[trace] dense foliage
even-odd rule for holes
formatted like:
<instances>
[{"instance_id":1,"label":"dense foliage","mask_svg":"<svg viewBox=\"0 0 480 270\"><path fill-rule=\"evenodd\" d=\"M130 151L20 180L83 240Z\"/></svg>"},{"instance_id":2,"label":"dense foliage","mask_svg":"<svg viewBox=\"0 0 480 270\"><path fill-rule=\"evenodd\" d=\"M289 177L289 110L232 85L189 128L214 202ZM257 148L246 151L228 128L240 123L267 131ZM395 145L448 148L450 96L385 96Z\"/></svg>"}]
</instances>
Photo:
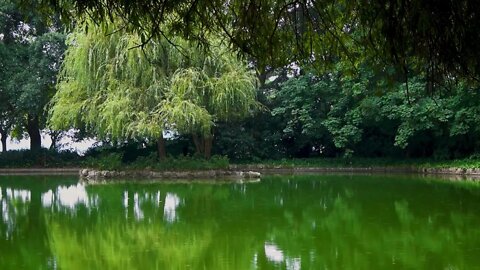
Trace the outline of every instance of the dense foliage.
<instances>
[{"instance_id":1,"label":"dense foliage","mask_svg":"<svg viewBox=\"0 0 480 270\"><path fill-rule=\"evenodd\" d=\"M216 121L225 121L247 117L256 107L256 78L252 71L247 68L245 63L229 52L221 42L208 55L188 42L176 38L179 47L172 46L167 38L157 41L153 41L142 49L130 50L140 43L140 37L110 28L107 24L97 28L93 23L87 23L93 31L84 34L80 29L69 37L70 47L67 51L57 93L53 99L50 122L55 129L80 128L84 126L99 138L105 138L121 142L128 139L147 140L159 138L163 141L163 133L167 130L182 134L200 135L204 142L196 149L209 158L211 141L207 144ZM164 157L164 153L159 154Z\"/></svg>"},{"instance_id":2,"label":"dense foliage","mask_svg":"<svg viewBox=\"0 0 480 270\"><path fill-rule=\"evenodd\" d=\"M0 154L0 168L28 168L47 167L51 168L68 167L79 167L84 162L82 157L80 157L77 153L73 152L65 151L60 152L52 150L42 149L38 151L20 150L15 150L4 152Z\"/></svg>"},{"instance_id":3,"label":"dense foliage","mask_svg":"<svg viewBox=\"0 0 480 270\"><path fill-rule=\"evenodd\" d=\"M413 62L429 74L429 82L434 83L438 77L456 75L464 77L478 77L480 70L479 40L480 8L476 0L462 0L458 1L444 0L435 1L415 0L388 0L384 1L348 0L335 1L327 0L252 0L248 1L240 0L162 0L158 1L142 0L77 0L63 1L42 0L40 6L46 10L53 10L62 14L66 21L80 17L89 17L98 22L111 20L118 16L129 31L133 31L141 35L143 43L173 33L199 42L204 45L211 45L207 34L213 32L224 34L235 48L250 55L256 60L260 70L270 67L280 67L294 61L309 62L320 60L324 63L341 58L356 62L360 55L381 59L405 69Z\"/></svg>"},{"instance_id":4,"label":"dense foliage","mask_svg":"<svg viewBox=\"0 0 480 270\"><path fill-rule=\"evenodd\" d=\"M65 50L65 35L60 32L58 23L44 21L43 17L38 14L37 10L32 9L27 12L20 9L16 3L7 1L0 1L0 8L0 134L2 138L3 151L6 151L6 141L8 133L20 139L26 133L30 139L32 150L39 150L41 146L41 139L40 130L45 128L46 118L45 107L55 92L56 77L61 64L63 54Z\"/></svg>"},{"instance_id":5,"label":"dense foliage","mask_svg":"<svg viewBox=\"0 0 480 270\"><path fill-rule=\"evenodd\" d=\"M265 103L270 112L260 114L232 130L232 126L218 132L218 142L224 144L217 147L218 153L228 155L234 159L252 158L256 159L294 157L335 157L344 156L413 158L414 157L433 157L437 159L449 159L466 157L478 152L479 143L478 114L480 108L479 89L470 87L460 81L449 84L447 88L427 94L424 75L419 74L408 81L408 92L405 82L392 80L375 72L367 65L362 66L357 74L351 76L345 74L340 64L335 71L319 75L307 73L289 78L280 76L275 79L282 83L272 82L264 88ZM232 150L227 146L233 143L237 146ZM265 145L274 145L273 149Z\"/></svg>"},{"instance_id":6,"label":"dense foliage","mask_svg":"<svg viewBox=\"0 0 480 270\"><path fill-rule=\"evenodd\" d=\"M0 1L0 136L5 151L7 136L31 138L31 150L40 149L40 130L48 131L54 139L73 128L83 137L97 138L104 147L88 154L98 162L118 166L131 163L154 164L156 152L160 160L175 155L184 161L217 155L237 161L258 161L270 159L320 157L371 158L425 158L438 160L476 157L480 150L478 67L477 33L478 13L470 0L454 2L394 1L375 2L354 1L169 1L119 1L39 1L29 6L23 1ZM60 25L60 19L67 19L68 25ZM70 33L62 34L65 27Z\"/></svg>"}]
</instances>

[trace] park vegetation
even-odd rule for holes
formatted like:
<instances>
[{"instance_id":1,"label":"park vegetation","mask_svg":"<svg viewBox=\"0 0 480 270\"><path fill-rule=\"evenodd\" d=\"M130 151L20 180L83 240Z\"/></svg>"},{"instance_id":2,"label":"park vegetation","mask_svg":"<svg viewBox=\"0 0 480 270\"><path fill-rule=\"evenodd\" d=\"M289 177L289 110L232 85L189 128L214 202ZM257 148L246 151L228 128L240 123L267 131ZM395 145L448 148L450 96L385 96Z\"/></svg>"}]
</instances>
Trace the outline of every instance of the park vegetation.
<instances>
[{"instance_id":1,"label":"park vegetation","mask_svg":"<svg viewBox=\"0 0 480 270\"><path fill-rule=\"evenodd\" d=\"M476 166L480 148L480 106L478 14L474 1L428 3L421 1L373 1L367 5L362 1L170 1L74 1L39 1L29 6L25 1L0 1L0 132L3 152L0 156L0 166L22 166L22 160L29 160L25 166L57 166L90 165L108 168L210 168L225 168L229 162L285 164L294 159L293 164L370 164L390 160L390 164L432 163L443 164L452 160L464 160L463 166ZM73 129L73 141L93 137L100 145L80 157L59 148L58 139ZM30 138L31 152L7 152L8 136L15 138ZM41 131L51 135L53 143L49 151L41 149Z\"/></svg>"},{"instance_id":2,"label":"park vegetation","mask_svg":"<svg viewBox=\"0 0 480 270\"><path fill-rule=\"evenodd\" d=\"M165 144L163 134L167 131L177 134L187 134L193 137L197 153L208 159L211 155L214 125L220 121L240 120L254 113L259 106L256 97L257 80L253 71L247 67L247 63L233 55L221 41L207 54L189 42L178 39L174 40L175 46L170 44L171 40L166 38L148 43L144 48L134 50L130 49L140 42L140 37L117 30L111 25L97 26L87 22L91 30L85 34L82 27L70 37L69 41L71 45L67 51L57 87L58 91L52 100L50 115L50 125L56 129L84 128L89 134L94 134L100 139L107 139L115 143L131 140L138 141L157 141L159 159L166 159Z\"/></svg>"}]
</instances>

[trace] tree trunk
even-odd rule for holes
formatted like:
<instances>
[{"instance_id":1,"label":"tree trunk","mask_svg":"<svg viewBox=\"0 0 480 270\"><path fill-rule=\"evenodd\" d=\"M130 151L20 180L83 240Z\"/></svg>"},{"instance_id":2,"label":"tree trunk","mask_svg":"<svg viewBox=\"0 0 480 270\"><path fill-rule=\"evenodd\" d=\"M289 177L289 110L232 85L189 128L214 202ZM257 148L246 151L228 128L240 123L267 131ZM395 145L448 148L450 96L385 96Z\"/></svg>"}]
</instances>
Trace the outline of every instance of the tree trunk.
<instances>
[{"instance_id":1,"label":"tree trunk","mask_svg":"<svg viewBox=\"0 0 480 270\"><path fill-rule=\"evenodd\" d=\"M56 140L55 142L54 138L50 138L52 139L52 142L49 148L49 150L54 151L58 150L57 149Z\"/></svg>"},{"instance_id":2,"label":"tree trunk","mask_svg":"<svg viewBox=\"0 0 480 270\"><path fill-rule=\"evenodd\" d=\"M2 148L2 152L7 152L7 133L1 133L1 140Z\"/></svg>"},{"instance_id":3,"label":"tree trunk","mask_svg":"<svg viewBox=\"0 0 480 270\"><path fill-rule=\"evenodd\" d=\"M50 134L51 140L52 142L49 149L53 151L56 151L58 146L58 141L60 137L61 132L59 131L52 131Z\"/></svg>"},{"instance_id":4,"label":"tree trunk","mask_svg":"<svg viewBox=\"0 0 480 270\"><path fill-rule=\"evenodd\" d=\"M38 117L33 117L35 118L29 118L28 121L26 128L30 138L30 150L33 151L37 151L41 150L41 137Z\"/></svg>"},{"instance_id":5,"label":"tree trunk","mask_svg":"<svg viewBox=\"0 0 480 270\"><path fill-rule=\"evenodd\" d=\"M201 156L204 155L205 150L205 146L204 143L203 138L200 137L196 134L194 134L192 135L196 150L196 154Z\"/></svg>"},{"instance_id":6,"label":"tree trunk","mask_svg":"<svg viewBox=\"0 0 480 270\"><path fill-rule=\"evenodd\" d=\"M164 140L163 135L161 135L157 140L157 150L158 156L160 161L162 161L166 159L166 153L165 138Z\"/></svg>"},{"instance_id":7,"label":"tree trunk","mask_svg":"<svg viewBox=\"0 0 480 270\"><path fill-rule=\"evenodd\" d=\"M257 71L257 75L259 80L259 85L260 83L259 87L261 88L265 85L267 77L267 72L263 69L262 71L258 72Z\"/></svg>"},{"instance_id":8,"label":"tree trunk","mask_svg":"<svg viewBox=\"0 0 480 270\"><path fill-rule=\"evenodd\" d=\"M196 134L192 135L196 150L196 154L200 156L202 156L206 159L210 159L211 155L213 140L213 135L203 136L199 136Z\"/></svg>"},{"instance_id":9,"label":"tree trunk","mask_svg":"<svg viewBox=\"0 0 480 270\"><path fill-rule=\"evenodd\" d=\"M204 139L204 155L205 159L210 159L211 155L212 146L213 142L213 136L209 136L205 138Z\"/></svg>"},{"instance_id":10,"label":"tree trunk","mask_svg":"<svg viewBox=\"0 0 480 270\"><path fill-rule=\"evenodd\" d=\"M7 140L9 132L11 128L11 124L6 123L8 124L1 126L0 127L0 134L1 138L0 138L2 146L2 152L7 152Z\"/></svg>"}]
</instances>

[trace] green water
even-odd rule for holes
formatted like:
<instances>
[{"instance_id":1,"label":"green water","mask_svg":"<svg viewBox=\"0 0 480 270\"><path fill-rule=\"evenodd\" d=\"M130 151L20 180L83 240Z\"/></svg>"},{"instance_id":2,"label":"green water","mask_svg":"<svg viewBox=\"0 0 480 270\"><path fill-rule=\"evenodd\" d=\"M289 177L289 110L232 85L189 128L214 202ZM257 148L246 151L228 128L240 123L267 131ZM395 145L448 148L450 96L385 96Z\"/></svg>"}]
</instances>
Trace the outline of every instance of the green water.
<instances>
[{"instance_id":1,"label":"green water","mask_svg":"<svg viewBox=\"0 0 480 270\"><path fill-rule=\"evenodd\" d=\"M190 183L182 184L162 183L83 186L75 177L15 176L0 176L0 269L480 269L480 185L406 176L367 176L311 175L307 176L279 176L265 177L259 183L233 184Z\"/></svg>"}]
</instances>

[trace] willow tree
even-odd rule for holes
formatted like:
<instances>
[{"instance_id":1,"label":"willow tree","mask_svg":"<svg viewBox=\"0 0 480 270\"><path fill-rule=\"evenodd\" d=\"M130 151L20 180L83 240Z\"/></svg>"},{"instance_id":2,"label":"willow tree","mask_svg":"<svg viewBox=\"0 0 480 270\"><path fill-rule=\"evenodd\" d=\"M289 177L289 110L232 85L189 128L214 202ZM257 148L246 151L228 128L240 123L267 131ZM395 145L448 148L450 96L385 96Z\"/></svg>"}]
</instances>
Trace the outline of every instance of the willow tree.
<instances>
[{"instance_id":1,"label":"willow tree","mask_svg":"<svg viewBox=\"0 0 480 270\"><path fill-rule=\"evenodd\" d=\"M218 121L227 121L247 116L258 106L256 100L256 80L255 73L249 69L246 62L238 58L219 39L213 39L216 44L207 52L188 42L179 38L165 38L157 39L145 44L140 36L128 33L112 24L97 25L87 22L85 26L80 26L68 39L69 47L66 53L58 85L58 91L52 101L50 112L50 125L56 129L63 129L83 127L100 138L110 139L116 141L139 138L156 139L160 158L166 157L163 135L164 130L170 130L185 134L193 134L197 144L197 150L209 158L214 124ZM85 27L90 31L84 32Z\"/></svg>"}]
</instances>

